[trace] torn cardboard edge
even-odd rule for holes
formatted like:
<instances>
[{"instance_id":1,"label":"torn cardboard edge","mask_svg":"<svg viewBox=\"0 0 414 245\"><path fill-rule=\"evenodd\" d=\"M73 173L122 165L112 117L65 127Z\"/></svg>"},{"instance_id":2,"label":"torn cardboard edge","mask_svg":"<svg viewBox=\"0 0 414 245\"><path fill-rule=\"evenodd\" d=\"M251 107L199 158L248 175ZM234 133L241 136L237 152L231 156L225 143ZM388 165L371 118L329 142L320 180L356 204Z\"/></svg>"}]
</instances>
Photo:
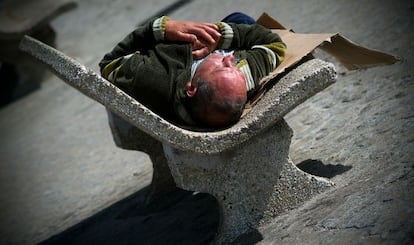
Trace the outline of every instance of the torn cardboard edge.
<instances>
[{"instance_id":1,"label":"torn cardboard edge","mask_svg":"<svg viewBox=\"0 0 414 245\"><path fill-rule=\"evenodd\" d=\"M335 57L343 66L349 70L353 70L366 68L383 65L391 65L401 60L400 58L383 52L367 48L359 45L342 36L341 34L337 33L308 34L296 33L291 30L287 30L283 25L266 13L264 13L257 19L257 23L279 34L282 40L287 46L285 57L283 61L276 69L263 79L261 83L265 83L269 80L282 73L287 69L298 63L303 58L312 53L316 48L320 48Z\"/></svg>"},{"instance_id":2,"label":"torn cardboard edge","mask_svg":"<svg viewBox=\"0 0 414 245\"><path fill-rule=\"evenodd\" d=\"M271 72L259 82L261 87L257 93L246 105L243 115L245 115L251 108L265 94L265 89L262 89L267 83L280 74L297 64L305 57L312 53L315 49L319 48L335 57L343 66L349 70L354 70L383 65L391 65L401 60L400 58L386 53L361 46L344 37L338 33L333 33L309 34L299 33L289 30L279 22L264 12L255 22L279 34L283 42L286 44L287 48L284 60L275 70Z\"/></svg>"}]
</instances>

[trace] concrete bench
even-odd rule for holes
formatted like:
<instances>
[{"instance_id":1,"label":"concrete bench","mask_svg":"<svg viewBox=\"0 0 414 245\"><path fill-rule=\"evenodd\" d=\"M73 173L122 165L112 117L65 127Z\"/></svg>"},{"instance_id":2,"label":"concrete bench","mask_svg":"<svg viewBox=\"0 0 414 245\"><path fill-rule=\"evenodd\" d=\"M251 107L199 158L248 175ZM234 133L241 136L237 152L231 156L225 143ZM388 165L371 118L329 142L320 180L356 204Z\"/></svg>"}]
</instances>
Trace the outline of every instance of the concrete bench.
<instances>
[{"instance_id":1,"label":"concrete bench","mask_svg":"<svg viewBox=\"0 0 414 245\"><path fill-rule=\"evenodd\" d=\"M2 79L2 83L9 83L8 86L2 85L9 88L7 92L11 100L15 99L31 91L40 87L40 82L44 74L45 69L37 63L33 62L28 55L20 51L18 48L19 43L25 35L30 35L43 42L55 47L55 41L56 35L53 29L50 25L50 21L63 13L76 7L76 2L72 0L2 0L0 3L0 67L2 70L2 74L6 74ZM1 92L6 94L6 91ZM7 88L2 87L3 90Z\"/></svg>"},{"instance_id":2,"label":"concrete bench","mask_svg":"<svg viewBox=\"0 0 414 245\"><path fill-rule=\"evenodd\" d=\"M242 234L253 231L260 225L266 224L274 217L301 204L318 193L333 185L330 181L306 173L297 168L289 158L289 150L292 134L292 130L282 117L292 109L334 82L336 78L335 70L332 64L316 59L312 59L299 65L280 78L245 116L236 124L228 129L212 132L197 132L182 128L170 123L157 115L91 70L64 54L30 37L25 37L21 43L20 48L43 62L67 83L94 100L102 104L117 115L110 118L115 139L120 134L129 135L131 139L119 144L123 148L140 149L149 154L153 162L154 174L152 183L154 196L159 195L175 188L175 184L181 189L212 194L216 198L220 211L220 223L215 243L226 243L232 241ZM133 133L129 127L115 128L117 121L124 121L136 127Z\"/></svg>"}]
</instances>

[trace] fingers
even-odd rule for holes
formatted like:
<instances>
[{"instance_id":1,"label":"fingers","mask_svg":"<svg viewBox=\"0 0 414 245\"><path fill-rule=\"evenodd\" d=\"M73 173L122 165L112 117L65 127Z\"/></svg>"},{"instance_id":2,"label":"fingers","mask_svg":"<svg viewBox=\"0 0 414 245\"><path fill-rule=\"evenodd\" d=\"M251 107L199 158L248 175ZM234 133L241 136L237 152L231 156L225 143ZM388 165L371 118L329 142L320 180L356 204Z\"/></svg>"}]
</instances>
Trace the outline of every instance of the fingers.
<instances>
[{"instance_id":1,"label":"fingers","mask_svg":"<svg viewBox=\"0 0 414 245\"><path fill-rule=\"evenodd\" d=\"M202 58L206 56L217 47L218 44L221 37L221 34L217 25L211 23L207 23L186 21L181 21L167 20L166 25L165 36L166 40L174 42L187 42L192 44L192 52L193 58L198 59Z\"/></svg>"},{"instance_id":2,"label":"fingers","mask_svg":"<svg viewBox=\"0 0 414 245\"><path fill-rule=\"evenodd\" d=\"M210 49L209 51L208 47L203 47L203 48L195 50L192 51L193 59L199 59L203 58L209 54L210 53Z\"/></svg>"},{"instance_id":3,"label":"fingers","mask_svg":"<svg viewBox=\"0 0 414 245\"><path fill-rule=\"evenodd\" d=\"M205 26L207 26L211 28L217 30L215 31L219 31L219 27L215 24L207 22L201 22L199 23Z\"/></svg>"},{"instance_id":4,"label":"fingers","mask_svg":"<svg viewBox=\"0 0 414 245\"><path fill-rule=\"evenodd\" d=\"M204 43L197 39L196 41L192 43L192 50L196 50L206 47L206 45Z\"/></svg>"},{"instance_id":5,"label":"fingers","mask_svg":"<svg viewBox=\"0 0 414 245\"><path fill-rule=\"evenodd\" d=\"M195 43L194 41L192 44L193 58L197 59L205 57L217 48L218 42L211 43L207 43L203 40L197 39Z\"/></svg>"},{"instance_id":6,"label":"fingers","mask_svg":"<svg viewBox=\"0 0 414 245\"><path fill-rule=\"evenodd\" d=\"M208 30L208 32L215 41L218 41L221 37L221 33L218 31L220 30L218 26L216 24L210 23L202 23Z\"/></svg>"},{"instance_id":7,"label":"fingers","mask_svg":"<svg viewBox=\"0 0 414 245\"><path fill-rule=\"evenodd\" d=\"M193 34L179 32L175 33L177 34L176 40L179 40L183 42L193 43L197 42L197 36Z\"/></svg>"},{"instance_id":8,"label":"fingers","mask_svg":"<svg viewBox=\"0 0 414 245\"><path fill-rule=\"evenodd\" d=\"M201 23L200 23L192 29L191 32L196 35L199 39L202 39L210 45L216 43L221 37L221 35L219 31L217 26L213 24Z\"/></svg>"},{"instance_id":9,"label":"fingers","mask_svg":"<svg viewBox=\"0 0 414 245\"><path fill-rule=\"evenodd\" d=\"M210 23L206 23L186 21L180 21L168 20L166 23L166 39L170 41L180 41L193 43L197 39L201 39L210 46L217 42L221 37L218 26L214 24Z\"/></svg>"}]
</instances>

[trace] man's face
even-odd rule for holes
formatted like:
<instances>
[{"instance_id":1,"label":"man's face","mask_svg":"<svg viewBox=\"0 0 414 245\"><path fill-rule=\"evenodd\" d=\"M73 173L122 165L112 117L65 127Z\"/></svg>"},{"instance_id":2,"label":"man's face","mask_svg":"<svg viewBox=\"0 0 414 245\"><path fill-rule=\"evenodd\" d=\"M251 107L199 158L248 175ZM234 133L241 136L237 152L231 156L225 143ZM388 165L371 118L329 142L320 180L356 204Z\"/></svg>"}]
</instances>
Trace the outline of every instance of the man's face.
<instances>
[{"instance_id":1,"label":"man's face","mask_svg":"<svg viewBox=\"0 0 414 245\"><path fill-rule=\"evenodd\" d=\"M234 57L232 54L225 56L221 54L215 53L211 53L213 54L208 55L204 61L200 64L195 75L202 75L202 76L206 75L210 78L221 77L231 77L237 80L244 80L244 75L240 70L235 67L234 61Z\"/></svg>"},{"instance_id":2,"label":"man's face","mask_svg":"<svg viewBox=\"0 0 414 245\"><path fill-rule=\"evenodd\" d=\"M235 67L234 56L230 55L225 56L221 54L213 53L208 55L204 61L200 64L194 76L193 80L197 81L199 77L212 82L211 86L216 90L218 98L217 99L223 98L223 99L234 96L239 97L245 97L247 92L246 84L244 74L240 70Z\"/></svg>"},{"instance_id":3,"label":"man's face","mask_svg":"<svg viewBox=\"0 0 414 245\"><path fill-rule=\"evenodd\" d=\"M214 94L210 99L210 103L205 105L205 109L206 113L203 115L204 121L213 126L223 125L227 124L229 119L228 114L217 111L216 107L213 105L232 103L244 103L247 99L247 89L244 75L240 70L235 67L234 56L230 55L225 56L221 54L213 53L206 57L206 58L199 66L192 81L198 81L200 77L207 83L210 88L214 90ZM193 84L193 86L189 86L186 88L196 88L198 84Z\"/></svg>"}]
</instances>

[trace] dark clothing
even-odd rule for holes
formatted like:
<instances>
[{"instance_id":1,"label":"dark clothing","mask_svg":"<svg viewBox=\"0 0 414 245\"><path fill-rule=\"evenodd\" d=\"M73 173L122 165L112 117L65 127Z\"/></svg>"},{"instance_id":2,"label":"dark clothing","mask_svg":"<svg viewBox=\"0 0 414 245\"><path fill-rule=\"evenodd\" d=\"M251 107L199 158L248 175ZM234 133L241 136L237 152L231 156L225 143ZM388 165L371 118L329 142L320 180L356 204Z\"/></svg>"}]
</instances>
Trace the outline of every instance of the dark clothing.
<instances>
[{"instance_id":1,"label":"dark clothing","mask_svg":"<svg viewBox=\"0 0 414 245\"><path fill-rule=\"evenodd\" d=\"M174 121L183 121L188 123L185 105L186 97L185 86L191 79L191 67L193 63L191 43L170 43L159 38L159 29L156 25L163 21L158 18L138 28L131 33L113 49L110 53L106 54L99 64L103 76L121 89L164 118ZM252 93L262 77L264 77L280 63L284 56L285 46L278 35L259 25L249 25L218 22L222 35L222 39L219 43L218 49L235 50L234 57L241 59L237 67L247 76L251 76L250 80L254 83L249 93Z\"/></svg>"},{"instance_id":2,"label":"dark clothing","mask_svg":"<svg viewBox=\"0 0 414 245\"><path fill-rule=\"evenodd\" d=\"M222 22L240 24L255 24L256 22L253 18L243 13L239 12L235 12L225 17L222 21Z\"/></svg>"}]
</instances>

